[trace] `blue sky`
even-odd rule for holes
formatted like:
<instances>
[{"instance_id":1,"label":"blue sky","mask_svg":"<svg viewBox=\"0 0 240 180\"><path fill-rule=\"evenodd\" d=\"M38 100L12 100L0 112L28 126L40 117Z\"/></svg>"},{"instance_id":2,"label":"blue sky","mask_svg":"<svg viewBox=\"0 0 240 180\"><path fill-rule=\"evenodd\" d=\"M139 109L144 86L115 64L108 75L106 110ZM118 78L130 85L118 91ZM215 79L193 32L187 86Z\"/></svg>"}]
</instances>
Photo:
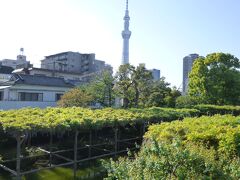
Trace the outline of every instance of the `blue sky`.
<instances>
[{"instance_id":1,"label":"blue sky","mask_svg":"<svg viewBox=\"0 0 240 180\"><path fill-rule=\"evenodd\" d=\"M96 53L96 58L103 60L112 65L116 69L121 64L122 50L122 43L121 32L123 29L123 20L125 5L125 0L20 0L0 0L0 59L14 59L19 52L20 47L24 47L28 59L36 66L40 66L40 60L48 55L65 51L77 51L83 53ZM197 53L204 56L213 52L228 52L240 58L239 43L240 45L240 10L240 0L150 0L146 1L134 0L129 0L130 22L130 29L132 33L130 40L130 63L137 65L144 62L148 68L157 68L161 70L161 75L166 77L166 80L173 85L180 86L182 82L182 58L191 53Z\"/></svg>"}]
</instances>

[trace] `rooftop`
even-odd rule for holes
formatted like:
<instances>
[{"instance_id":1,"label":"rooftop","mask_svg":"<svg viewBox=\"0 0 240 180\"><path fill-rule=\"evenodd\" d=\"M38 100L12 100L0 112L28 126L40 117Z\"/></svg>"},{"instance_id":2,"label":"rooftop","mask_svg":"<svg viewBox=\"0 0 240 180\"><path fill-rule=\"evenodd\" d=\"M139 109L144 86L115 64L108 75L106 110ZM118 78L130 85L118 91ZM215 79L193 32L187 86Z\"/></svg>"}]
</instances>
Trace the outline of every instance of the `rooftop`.
<instances>
[{"instance_id":1,"label":"rooftop","mask_svg":"<svg viewBox=\"0 0 240 180\"><path fill-rule=\"evenodd\" d=\"M72 84L68 83L62 78L51 77L43 76L28 75L24 74L13 74L10 80L10 81L0 84L1 85L7 85L22 84L33 85L46 86L63 87L70 87L68 88L75 87Z\"/></svg>"}]
</instances>

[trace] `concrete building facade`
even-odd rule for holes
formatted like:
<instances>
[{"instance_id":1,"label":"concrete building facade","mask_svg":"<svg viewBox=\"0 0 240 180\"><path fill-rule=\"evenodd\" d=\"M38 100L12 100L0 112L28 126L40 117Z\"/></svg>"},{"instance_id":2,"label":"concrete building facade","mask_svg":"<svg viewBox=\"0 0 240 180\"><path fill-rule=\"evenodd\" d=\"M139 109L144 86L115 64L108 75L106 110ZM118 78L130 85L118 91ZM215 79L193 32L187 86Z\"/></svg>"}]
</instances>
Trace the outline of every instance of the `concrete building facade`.
<instances>
[{"instance_id":1,"label":"concrete building facade","mask_svg":"<svg viewBox=\"0 0 240 180\"><path fill-rule=\"evenodd\" d=\"M22 54L21 54L19 55L18 55L16 60L8 59L4 59L0 61L0 63L3 67L4 66L12 67L13 69L24 68L32 67L34 65L30 64L30 61L27 61L26 56Z\"/></svg>"},{"instance_id":2,"label":"concrete building facade","mask_svg":"<svg viewBox=\"0 0 240 180\"><path fill-rule=\"evenodd\" d=\"M69 51L67 52L59 53L54 55L46 56L45 59L41 60L41 67L42 69L46 69L54 71L68 72L82 74L87 74L99 71L102 71L106 69L111 69L111 66L104 63L106 62L99 60L95 60L95 54L82 54L78 52L73 52Z\"/></svg>"},{"instance_id":3,"label":"concrete building facade","mask_svg":"<svg viewBox=\"0 0 240 180\"><path fill-rule=\"evenodd\" d=\"M158 69L151 69L150 71L152 72L153 80L156 81L160 79L160 70Z\"/></svg>"},{"instance_id":4,"label":"concrete building facade","mask_svg":"<svg viewBox=\"0 0 240 180\"><path fill-rule=\"evenodd\" d=\"M4 66L0 65L0 83L3 82L4 82L9 80L14 69L12 67Z\"/></svg>"},{"instance_id":5,"label":"concrete building facade","mask_svg":"<svg viewBox=\"0 0 240 180\"><path fill-rule=\"evenodd\" d=\"M182 95L186 95L188 90L188 86L189 80L188 76L192 69L193 64L195 60L195 59L199 58L199 55L197 54L191 54L183 58L183 78L182 91Z\"/></svg>"}]
</instances>

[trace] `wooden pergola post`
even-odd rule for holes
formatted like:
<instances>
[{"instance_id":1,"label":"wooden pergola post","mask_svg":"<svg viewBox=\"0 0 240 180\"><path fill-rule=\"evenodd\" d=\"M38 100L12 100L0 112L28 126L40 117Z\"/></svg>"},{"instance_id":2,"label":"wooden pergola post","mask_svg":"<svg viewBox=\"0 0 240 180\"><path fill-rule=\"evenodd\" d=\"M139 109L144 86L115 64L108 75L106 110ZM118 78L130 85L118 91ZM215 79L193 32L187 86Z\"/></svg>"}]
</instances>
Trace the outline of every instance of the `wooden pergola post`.
<instances>
[{"instance_id":1,"label":"wooden pergola post","mask_svg":"<svg viewBox=\"0 0 240 180\"><path fill-rule=\"evenodd\" d=\"M119 128L115 127L114 132L114 144L115 142L114 150L116 156L118 149L118 129Z\"/></svg>"},{"instance_id":2,"label":"wooden pergola post","mask_svg":"<svg viewBox=\"0 0 240 180\"><path fill-rule=\"evenodd\" d=\"M89 135L89 143L88 156L90 159L91 155L91 150L92 146L91 148L92 144L92 130L90 130Z\"/></svg>"},{"instance_id":3,"label":"wooden pergola post","mask_svg":"<svg viewBox=\"0 0 240 180\"><path fill-rule=\"evenodd\" d=\"M16 170L17 174L16 178L17 180L21 180L21 145L24 139L22 141L21 138L21 134L19 133L16 134L17 147L17 151L16 164Z\"/></svg>"},{"instance_id":4,"label":"wooden pergola post","mask_svg":"<svg viewBox=\"0 0 240 180\"><path fill-rule=\"evenodd\" d=\"M74 180L78 177L76 177L77 169L77 155L78 149L77 151L78 147L78 137L79 131L76 131L75 133L74 148Z\"/></svg>"},{"instance_id":5,"label":"wooden pergola post","mask_svg":"<svg viewBox=\"0 0 240 180\"><path fill-rule=\"evenodd\" d=\"M20 157L21 153L21 144L20 140L21 142L20 135L17 135L16 139L17 141L17 155L16 168L17 176L17 180L21 180L20 169L20 162L21 164L20 160L21 161Z\"/></svg>"},{"instance_id":6,"label":"wooden pergola post","mask_svg":"<svg viewBox=\"0 0 240 180\"><path fill-rule=\"evenodd\" d=\"M52 164L52 151L53 137L53 133L51 129L50 134L50 140L49 144L50 148L49 146L49 153L50 151L49 156L50 156L49 159L49 164L51 168Z\"/></svg>"}]
</instances>

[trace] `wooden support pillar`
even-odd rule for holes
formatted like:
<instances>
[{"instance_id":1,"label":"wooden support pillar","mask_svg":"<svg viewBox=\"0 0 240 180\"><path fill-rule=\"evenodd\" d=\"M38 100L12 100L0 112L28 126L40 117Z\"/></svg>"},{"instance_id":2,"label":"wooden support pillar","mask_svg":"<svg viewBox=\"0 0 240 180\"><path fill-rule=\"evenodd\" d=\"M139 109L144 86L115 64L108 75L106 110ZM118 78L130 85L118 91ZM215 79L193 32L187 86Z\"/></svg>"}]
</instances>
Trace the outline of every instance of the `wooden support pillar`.
<instances>
[{"instance_id":1,"label":"wooden support pillar","mask_svg":"<svg viewBox=\"0 0 240 180\"><path fill-rule=\"evenodd\" d=\"M77 155L78 150L77 152L78 144L78 136L79 132L77 131L76 130L75 135L74 150L74 180L76 180L77 176L76 177L77 169L77 158L78 160Z\"/></svg>"},{"instance_id":2,"label":"wooden support pillar","mask_svg":"<svg viewBox=\"0 0 240 180\"><path fill-rule=\"evenodd\" d=\"M17 135L16 139L17 143L17 159L16 166L17 176L17 180L21 180L20 169L21 158L20 160L21 153L21 144L20 140L21 142L20 135Z\"/></svg>"},{"instance_id":3,"label":"wooden support pillar","mask_svg":"<svg viewBox=\"0 0 240 180\"><path fill-rule=\"evenodd\" d=\"M49 165L51 168L52 164L52 151L53 137L53 133L51 129L50 134L50 140L49 144L50 148L49 146L49 153L50 151L49 156Z\"/></svg>"},{"instance_id":4,"label":"wooden support pillar","mask_svg":"<svg viewBox=\"0 0 240 180\"><path fill-rule=\"evenodd\" d=\"M118 148L118 129L117 126L114 130L114 135L115 141L114 139L115 144L114 148L115 156L117 154Z\"/></svg>"},{"instance_id":5,"label":"wooden support pillar","mask_svg":"<svg viewBox=\"0 0 240 180\"><path fill-rule=\"evenodd\" d=\"M18 133L16 136L17 146L17 150L16 165L16 170L17 174L16 178L17 180L21 180L21 145L23 141L22 139L21 141L21 135Z\"/></svg>"},{"instance_id":6,"label":"wooden support pillar","mask_svg":"<svg viewBox=\"0 0 240 180\"><path fill-rule=\"evenodd\" d=\"M31 146L32 132L30 130L29 135L27 141L27 146L30 147Z\"/></svg>"},{"instance_id":7,"label":"wooden support pillar","mask_svg":"<svg viewBox=\"0 0 240 180\"><path fill-rule=\"evenodd\" d=\"M92 130L90 130L89 135L89 143L88 156L90 159L92 152L91 154L92 148Z\"/></svg>"}]
</instances>

